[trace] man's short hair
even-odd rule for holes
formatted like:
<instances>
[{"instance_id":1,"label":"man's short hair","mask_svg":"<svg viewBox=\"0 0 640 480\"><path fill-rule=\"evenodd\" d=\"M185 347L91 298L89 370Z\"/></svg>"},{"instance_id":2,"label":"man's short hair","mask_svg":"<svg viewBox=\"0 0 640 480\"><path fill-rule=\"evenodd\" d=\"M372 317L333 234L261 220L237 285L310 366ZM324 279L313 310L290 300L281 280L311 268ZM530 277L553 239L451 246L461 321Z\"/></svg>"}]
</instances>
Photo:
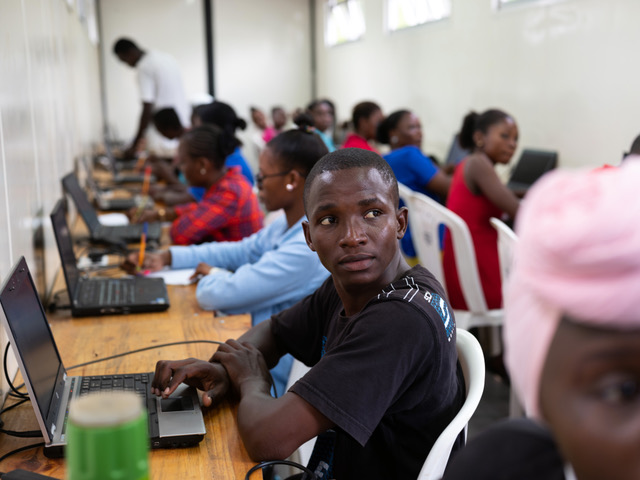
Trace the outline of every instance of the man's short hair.
<instances>
[{"instance_id":1,"label":"man's short hair","mask_svg":"<svg viewBox=\"0 0 640 480\"><path fill-rule=\"evenodd\" d=\"M113 53L117 55L120 54L125 54L130 51L135 50L139 50L138 46L131 40L127 38L119 38L115 43L113 47Z\"/></svg>"},{"instance_id":2,"label":"man's short hair","mask_svg":"<svg viewBox=\"0 0 640 480\"><path fill-rule=\"evenodd\" d=\"M337 150L322 157L314 166L309 173L305 182L304 195L304 201L305 211L308 211L308 200L310 193L311 187L317 176L325 172L367 167L375 169L379 172L383 180L391 187L396 207L399 205L399 193L397 180L389 164L381 156L374 152L358 148L347 148Z\"/></svg>"}]
</instances>

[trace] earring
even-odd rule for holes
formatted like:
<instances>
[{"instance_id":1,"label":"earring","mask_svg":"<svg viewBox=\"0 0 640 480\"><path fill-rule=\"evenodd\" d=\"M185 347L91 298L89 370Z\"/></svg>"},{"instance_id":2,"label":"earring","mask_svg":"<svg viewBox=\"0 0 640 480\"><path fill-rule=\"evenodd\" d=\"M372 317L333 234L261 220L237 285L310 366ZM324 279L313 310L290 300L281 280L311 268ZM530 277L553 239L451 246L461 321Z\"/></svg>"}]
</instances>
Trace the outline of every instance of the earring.
<instances>
[{"instance_id":1,"label":"earring","mask_svg":"<svg viewBox=\"0 0 640 480\"><path fill-rule=\"evenodd\" d=\"M200 171L201 175L205 175L207 172L207 171L203 166Z\"/></svg>"},{"instance_id":2,"label":"earring","mask_svg":"<svg viewBox=\"0 0 640 480\"><path fill-rule=\"evenodd\" d=\"M286 190L290 192L293 191L294 187L292 184L287 184L285 188L286 188Z\"/></svg>"},{"instance_id":3,"label":"earring","mask_svg":"<svg viewBox=\"0 0 640 480\"><path fill-rule=\"evenodd\" d=\"M390 139L391 144L396 144L398 141L398 137L396 136L392 136Z\"/></svg>"}]
</instances>

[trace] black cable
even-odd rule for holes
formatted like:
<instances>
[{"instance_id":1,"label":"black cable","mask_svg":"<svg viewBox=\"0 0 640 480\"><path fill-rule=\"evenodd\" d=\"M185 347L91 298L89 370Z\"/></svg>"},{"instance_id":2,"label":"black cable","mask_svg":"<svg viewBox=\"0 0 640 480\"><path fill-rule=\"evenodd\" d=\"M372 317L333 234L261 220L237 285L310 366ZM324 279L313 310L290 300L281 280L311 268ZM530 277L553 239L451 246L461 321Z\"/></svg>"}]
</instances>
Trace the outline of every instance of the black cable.
<instances>
[{"instance_id":1,"label":"black cable","mask_svg":"<svg viewBox=\"0 0 640 480\"><path fill-rule=\"evenodd\" d=\"M7 407L3 408L0 412L0 416L6 412L23 404L30 400L28 397L26 397ZM1 428L4 424L1 419L0 422L0 426Z\"/></svg>"},{"instance_id":2,"label":"black cable","mask_svg":"<svg viewBox=\"0 0 640 480\"><path fill-rule=\"evenodd\" d=\"M25 431L20 431L6 430L0 427L0 433L3 433L7 435L22 438L41 438L43 433L39 430Z\"/></svg>"},{"instance_id":3,"label":"black cable","mask_svg":"<svg viewBox=\"0 0 640 480\"><path fill-rule=\"evenodd\" d=\"M1 457L0 458L0 462L1 462L7 458L17 453L31 449L40 447L45 445L44 441L38 443L29 445L18 448L5 454Z\"/></svg>"},{"instance_id":4,"label":"black cable","mask_svg":"<svg viewBox=\"0 0 640 480\"><path fill-rule=\"evenodd\" d=\"M186 344L203 343L222 345L224 342L208 340L185 340L187 341L174 342L155 345L118 354L111 356L93 360L68 367L67 371L77 368L125 356L164 347L180 345ZM269 373L269 382L272 388L275 398L278 398L278 394L275 386L275 382L270 372Z\"/></svg>"},{"instance_id":5,"label":"black cable","mask_svg":"<svg viewBox=\"0 0 640 480\"><path fill-rule=\"evenodd\" d=\"M292 461L286 460L273 460L271 461L264 461L257 464L252 467L247 473L244 480L249 480L251 475L255 472L269 466L282 465L292 466L299 469L305 473L300 480L317 480L317 478L313 472L308 468L302 465Z\"/></svg>"},{"instance_id":6,"label":"black cable","mask_svg":"<svg viewBox=\"0 0 640 480\"><path fill-rule=\"evenodd\" d=\"M122 357L136 353L138 353L164 347L180 345L186 344L205 343L221 345L225 342L223 342L208 340L188 340L184 341L176 342L155 345L138 349L125 352L107 357L102 358L93 360L72 366L67 368L67 370L71 370L77 368L93 364Z\"/></svg>"},{"instance_id":7,"label":"black cable","mask_svg":"<svg viewBox=\"0 0 640 480\"><path fill-rule=\"evenodd\" d=\"M7 367L8 359L8 355L10 344L8 341L5 348L3 360L4 364L3 365L5 377L11 390L20 398L28 398L28 394L23 392L18 391L14 386L9 376Z\"/></svg>"}]
</instances>

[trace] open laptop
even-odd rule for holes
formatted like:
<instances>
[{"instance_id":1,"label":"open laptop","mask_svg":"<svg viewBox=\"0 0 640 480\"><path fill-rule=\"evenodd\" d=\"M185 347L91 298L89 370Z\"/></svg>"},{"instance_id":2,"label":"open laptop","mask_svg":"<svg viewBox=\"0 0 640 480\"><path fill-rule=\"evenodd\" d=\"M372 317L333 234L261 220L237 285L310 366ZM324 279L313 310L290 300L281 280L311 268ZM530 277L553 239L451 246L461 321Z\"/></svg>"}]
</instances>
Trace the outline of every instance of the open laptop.
<instances>
[{"instance_id":1,"label":"open laptop","mask_svg":"<svg viewBox=\"0 0 640 480\"><path fill-rule=\"evenodd\" d=\"M459 141L459 134L455 134L453 138L446 158L445 165L458 165L464 158L470 154L470 151L461 147Z\"/></svg>"},{"instance_id":2,"label":"open laptop","mask_svg":"<svg viewBox=\"0 0 640 480\"><path fill-rule=\"evenodd\" d=\"M164 311L168 309L170 304L166 287L164 280L160 278L134 277L112 278L82 277L77 265L77 260L73 249L73 245L64 210L63 201L59 200L50 215L65 277L71 310L73 316L87 316L136 313Z\"/></svg>"},{"instance_id":3,"label":"open laptop","mask_svg":"<svg viewBox=\"0 0 640 480\"><path fill-rule=\"evenodd\" d=\"M111 192L100 189L100 188L92 177L88 175L87 180L87 186L90 190L97 208L104 211L121 210L128 210L138 205L134 197L125 197L121 198L117 197L113 197Z\"/></svg>"},{"instance_id":4,"label":"open laptop","mask_svg":"<svg viewBox=\"0 0 640 480\"><path fill-rule=\"evenodd\" d=\"M69 402L93 389L104 390L130 390L139 394L148 411L150 444L152 448L168 448L194 446L202 440L206 430L196 390L181 385L170 398L162 399L151 394L150 385L154 373L117 374L96 376L68 376L55 342L42 305L39 299L24 257L22 257L13 268L0 289L0 318L9 337L23 377L45 442L44 452L47 457L59 457L63 455L66 438L66 422Z\"/></svg>"},{"instance_id":5,"label":"open laptop","mask_svg":"<svg viewBox=\"0 0 640 480\"><path fill-rule=\"evenodd\" d=\"M553 169L557 166L557 152L553 151L545 151L529 149L524 149L518 162L515 166L507 183L507 187L515 192L525 193L532 185L536 181L544 174Z\"/></svg>"},{"instance_id":6,"label":"open laptop","mask_svg":"<svg viewBox=\"0 0 640 480\"><path fill-rule=\"evenodd\" d=\"M86 194L82 189L74 173L68 173L62 180L63 188L71 197L77 209L90 232L91 241L124 247L129 243L139 243L143 230L143 224L133 224L118 226L105 226L100 223L95 209L91 204ZM147 242L159 242L161 235L161 223L151 223L148 225Z\"/></svg>"}]
</instances>

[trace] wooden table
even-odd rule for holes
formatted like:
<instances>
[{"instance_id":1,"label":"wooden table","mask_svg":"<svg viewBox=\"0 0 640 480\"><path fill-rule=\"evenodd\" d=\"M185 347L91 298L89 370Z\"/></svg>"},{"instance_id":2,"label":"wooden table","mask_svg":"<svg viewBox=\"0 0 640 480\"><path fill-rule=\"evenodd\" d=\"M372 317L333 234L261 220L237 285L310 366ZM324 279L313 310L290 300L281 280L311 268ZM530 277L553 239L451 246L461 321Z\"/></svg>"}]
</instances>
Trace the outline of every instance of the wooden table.
<instances>
[{"instance_id":1,"label":"wooden table","mask_svg":"<svg viewBox=\"0 0 640 480\"><path fill-rule=\"evenodd\" d=\"M199 308L195 299L195 286L168 286L171 305L168 311L159 313L80 318L71 318L68 312L57 312L49 316L52 330L62 359L67 369L76 364L148 346L185 340L224 340L238 337L250 327L250 315L217 317ZM207 431L205 438L196 448L152 450L150 456L151 479L242 479L253 463L248 456L237 431L235 406L225 404L204 412ZM193 357L208 359L215 349L215 345L205 343L163 347L71 370L70 375L84 375L112 373L129 373L153 371L157 360ZM45 458L42 447L13 455L0 464L0 471L5 472L19 468L62 479L66 476L64 460ZM31 404L27 403L4 414L5 429L18 430L37 430L38 426ZM0 439L0 456L23 445L38 443L41 439L22 439L1 434ZM8 398L7 405L14 400Z\"/></svg>"}]
</instances>

